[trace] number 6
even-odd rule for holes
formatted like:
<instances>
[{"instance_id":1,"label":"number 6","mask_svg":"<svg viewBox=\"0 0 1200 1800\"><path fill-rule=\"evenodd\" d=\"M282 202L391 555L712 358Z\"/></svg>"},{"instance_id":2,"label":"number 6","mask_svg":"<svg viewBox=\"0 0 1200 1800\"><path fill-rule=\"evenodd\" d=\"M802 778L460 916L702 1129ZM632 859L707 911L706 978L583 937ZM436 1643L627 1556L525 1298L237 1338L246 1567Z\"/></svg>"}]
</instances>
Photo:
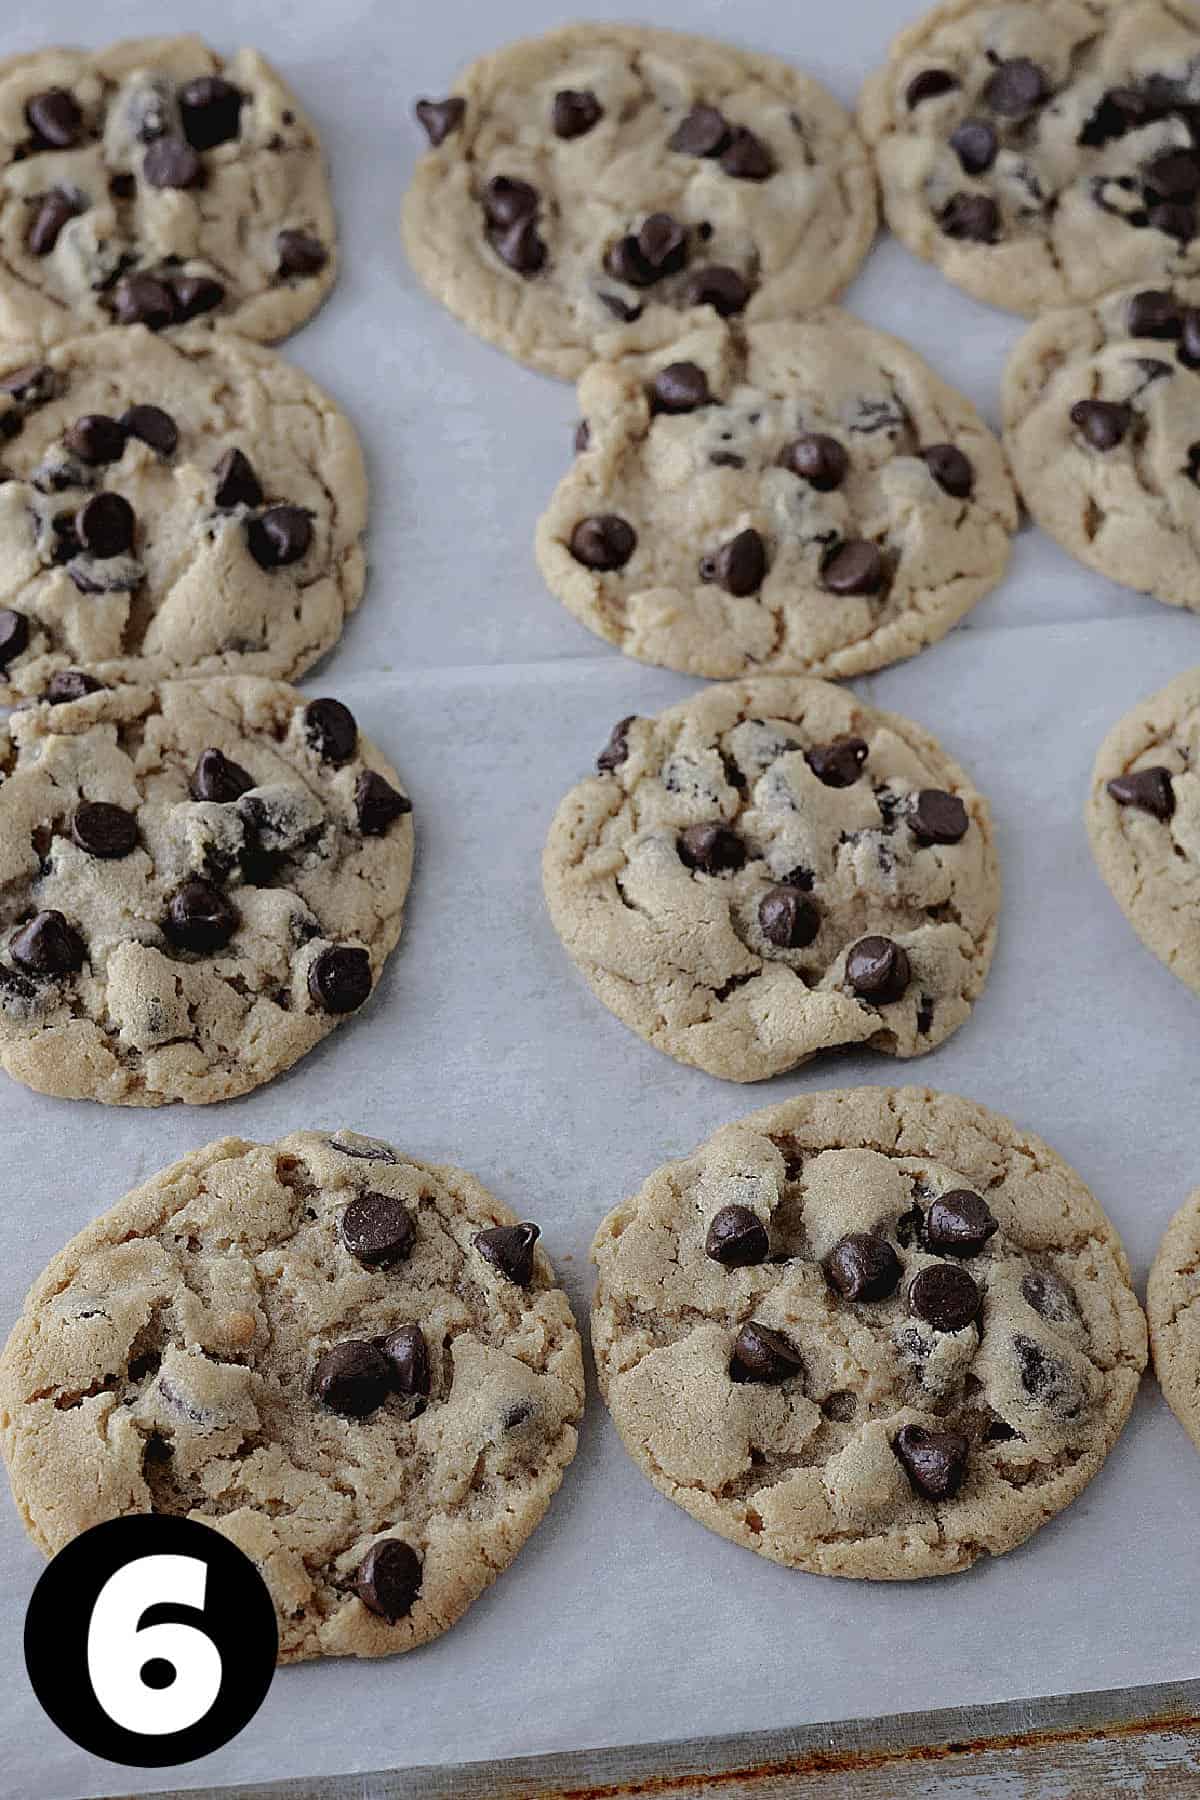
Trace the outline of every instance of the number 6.
<instances>
[{"instance_id":1,"label":"number 6","mask_svg":"<svg viewBox=\"0 0 1200 1800\"><path fill-rule=\"evenodd\" d=\"M158 1736L182 1731L199 1722L211 1710L219 1692L223 1673L220 1651L200 1627L168 1622L140 1629L139 1620L151 1605L169 1603L203 1611L208 1569L202 1558L174 1555L148 1555L128 1564L112 1575L98 1594L89 1623L87 1645L88 1674L96 1699L114 1723L139 1736ZM175 1676L168 1687L153 1688L143 1681L141 1671L150 1659L162 1659L172 1666Z\"/></svg>"}]
</instances>

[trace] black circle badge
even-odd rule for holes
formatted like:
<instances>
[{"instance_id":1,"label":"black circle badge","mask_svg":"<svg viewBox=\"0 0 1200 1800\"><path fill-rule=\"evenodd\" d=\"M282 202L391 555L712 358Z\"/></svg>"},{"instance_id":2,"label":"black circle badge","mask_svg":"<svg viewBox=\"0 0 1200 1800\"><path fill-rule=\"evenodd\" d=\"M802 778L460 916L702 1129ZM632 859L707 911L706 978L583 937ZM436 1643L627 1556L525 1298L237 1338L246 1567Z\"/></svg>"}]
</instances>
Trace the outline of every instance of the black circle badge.
<instances>
[{"instance_id":1,"label":"black circle badge","mask_svg":"<svg viewBox=\"0 0 1200 1800\"><path fill-rule=\"evenodd\" d=\"M35 1588L26 1613L24 1640L26 1668L39 1703L58 1728L90 1754L138 1768L183 1764L217 1750L243 1730L262 1704L275 1673L278 1639L276 1617L268 1589L254 1564L231 1542L208 1526L178 1516L131 1515L97 1525L71 1542L51 1562Z\"/></svg>"}]
</instances>

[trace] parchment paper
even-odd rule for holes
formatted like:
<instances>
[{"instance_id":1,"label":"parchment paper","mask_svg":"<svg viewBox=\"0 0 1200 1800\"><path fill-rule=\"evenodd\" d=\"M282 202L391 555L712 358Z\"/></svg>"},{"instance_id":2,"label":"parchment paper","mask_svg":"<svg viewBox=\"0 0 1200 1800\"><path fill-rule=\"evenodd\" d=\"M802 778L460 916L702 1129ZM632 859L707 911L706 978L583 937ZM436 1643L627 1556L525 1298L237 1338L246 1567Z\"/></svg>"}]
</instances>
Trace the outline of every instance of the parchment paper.
<instances>
[{"instance_id":1,"label":"parchment paper","mask_svg":"<svg viewBox=\"0 0 1200 1800\"><path fill-rule=\"evenodd\" d=\"M506 38L562 21L555 1L406 0L143 0L100 8L79 0L7 0L0 51L199 25L222 49L253 41L278 60L318 117L334 164L346 271L327 309L287 349L344 402L366 439L373 485L370 588L359 615L309 689L340 694L403 771L416 802L418 865L404 940L370 1009L282 1080L237 1104L146 1113L44 1100L0 1079L0 1327L6 1330L31 1279L66 1238L152 1170L224 1132L266 1140L303 1124L349 1125L467 1167L543 1230L582 1319L591 1284L585 1251L600 1215L660 1164L753 1107L820 1086L916 1080L979 1099L1042 1133L1083 1173L1122 1231L1141 1283L1166 1219L1200 1177L1196 1076L1200 1004L1139 946L1093 869L1080 816L1094 749L1114 718L1200 656L1200 621L1100 581L1030 530L1020 537L1010 579L948 641L860 686L867 698L920 719L972 770L997 812L1006 890L999 952L989 987L967 1027L927 1061L843 1056L766 1085L743 1089L676 1066L626 1031L592 999L555 940L540 899L539 852L551 811L625 713L658 709L696 685L620 658L576 625L543 590L530 553L534 521L569 455L574 395L479 344L420 292L399 248L394 215L419 143L408 113L414 95L443 93L460 62ZM628 1460L594 1394L579 1455L548 1518L514 1566L449 1634L415 1655L372 1665L332 1661L284 1671L243 1737L184 1771L122 1771L79 1752L42 1715L23 1676L23 1609L42 1565L0 1496L0 1793L45 1800L533 1753L1197 1676L1200 1581L1195 1553L1200 1463L1149 1381L1125 1437L1084 1498L1021 1551L957 1577L915 1585L862 1585L789 1573L716 1538L656 1494ZM725 35L801 61L849 101L914 0L780 6L777 0L641 0L644 19ZM855 310L909 338L995 419L1003 357L1020 322L971 303L886 239L849 297ZM618 0L591 0L594 15L622 16Z\"/></svg>"}]
</instances>

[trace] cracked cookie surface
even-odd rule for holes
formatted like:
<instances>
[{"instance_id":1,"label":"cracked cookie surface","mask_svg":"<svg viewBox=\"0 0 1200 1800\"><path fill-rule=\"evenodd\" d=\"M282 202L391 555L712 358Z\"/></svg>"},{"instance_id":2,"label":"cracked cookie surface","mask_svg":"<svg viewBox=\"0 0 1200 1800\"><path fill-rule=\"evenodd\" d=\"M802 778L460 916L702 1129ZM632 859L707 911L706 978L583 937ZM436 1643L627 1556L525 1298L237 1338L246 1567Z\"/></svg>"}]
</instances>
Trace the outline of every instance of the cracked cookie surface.
<instances>
[{"instance_id":1,"label":"cracked cookie surface","mask_svg":"<svg viewBox=\"0 0 1200 1800\"><path fill-rule=\"evenodd\" d=\"M1042 1141L971 1101L919 1089L857 1089L810 1094L728 1125L687 1159L663 1167L602 1223L591 1252L599 1271L592 1325L599 1384L627 1449L657 1487L709 1528L776 1561L817 1573L885 1580L946 1574L1015 1547L1072 1501L1099 1469L1128 1416L1146 1360L1146 1327L1117 1234L1079 1177Z\"/></svg>"},{"instance_id":2,"label":"cracked cookie surface","mask_svg":"<svg viewBox=\"0 0 1200 1800\"><path fill-rule=\"evenodd\" d=\"M588 628L640 660L712 678L760 672L842 676L881 668L940 638L1000 580L1018 513L1002 450L968 401L942 382L908 347L831 307L798 322L698 328L655 354L592 365L579 384L581 449L537 527L538 564L553 593Z\"/></svg>"},{"instance_id":3,"label":"cracked cookie surface","mask_svg":"<svg viewBox=\"0 0 1200 1800\"><path fill-rule=\"evenodd\" d=\"M829 299L847 285L870 246L876 223L875 174L848 115L818 83L780 61L674 31L585 23L507 46L464 69L449 99L417 105L432 147L418 166L402 212L408 257L424 283L466 326L522 361L559 377L574 378L598 351L649 346L672 338L698 306L755 320L785 317Z\"/></svg>"},{"instance_id":4,"label":"cracked cookie surface","mask_svg":"<svg viewBox=\"0 0 1200 1800\"><path fill-rule=\"evenodd\" d=\"M333 401L303 373L254 343L195 330L164 340L137 328L96 334L51 348L44 362L16 367L0 357L0 702L42 692L54 672L80 662L106 680L159 680L177 674L299 676L333 645L361 596L365 578L366 474L355 431Z\"/></svg>"},{"instance_id":5,"label":"cracked cookie surface","mask_svg":"<svg viewBox=\"0 0 1200 1800\"><path fill-rule=\"evenodd\" d=\"M1163 1237L1148 1278L1146 1305L1155 1374L1170 1407L1200 1451L1200 1234L1200 1190L1195 1191L1173 1217Z\"/></svg>"},{"instance_id":6,"label":"cracked cookie surface","mask_svg":"<svg viewBox=\"0 0 1200 1800\"><path fill-rule=\"evenodd\" d=\"M1085 816L1095 862L1115 899L1145 945L1188 987L1200 994L1200 668L1179 677L1133 709L1112 728L1097 754Z\"/></svg>"},{"instance_id":7,"label":"cracked cookie surface","mask_svg":"<svg viewBox=\"0 0 1200 1800\"><path fill-rule=\"evenodd\" d=\"M1005 441L1018 487L1035 522L1082 562L1103 575L1170 604L1200 610L1200 321L1200 280L1169 287L1119 290L1090 306L1048 314L1029 329L1013 351L1004 379Z\"/></svg>"},{"instance_id":8,"label":"cracked cookie surface","mask_svg":"<svg viewBox=\"0 0 1200 1800\"><path fill-rule=\"evenodd\" d=\"M876 154L887 221L904 243L966 291L991 304L1027 314L1091 298L1123 283L1200 273L1200 20L1185 0L947 0L897 37L886 66L866 82L858 111L861 130Z\"/></svg>"},{"instance_id":9,"label":"cracked cookie surface","mask_svg":"<svg viewBox=\"0 0 1200 1800\"><path fill-rule=\"evenodd\" d=\"M129 1105L217 1101L247 1092L289 1067L368 999L400 934L413 854L411 806L394 772L339 701L307 698L286 685L244 678L103 690L14 712L0 737L0 1067L38 1092Z\"/></svg>"},{"instance_id":10,"label":"cracked cookie surface","mask_svg":"<svg viewBox=\"0 0 1200 1800\"><path fill-rule=\"evenodd\" d=\"M326 1655L380 1656L413 1648L446 1630L509 1563L542 1516L574 1453L584 1394L580 1343L570 1308L536 1235L466 1172L422 1163L387 1145L349 1133L299 1132L267 1146L229 1137L192 1153L127 1196L73 1239L36 1281L0 1360L0 1438L21 1520L47 1556L102 1519L150 1510L193 1517L225 1534L258 1565L278 1610L281 1662Z\"/></svg>"},{"instance_id":11,"label":"cracked cookie surface","mask_svg":"<svg viewBox=\"0 0 1200 1800\"><path fill-rule=\"evenodd\" d=\"M196 318L263 342L285 338L321 304L335 277L336 249L332 205L316 130L280 76L251 49L222 60L195 35L127 40L100 51L53 48L0 60L0 345L28 356L88 329L141 322L161 331Z\"/></svg>"},{"instance_id":12,"label":"cracked cookie surface","mask_svg":"<svg viewBox=\"0 0 1200 1800\"><path fill-rule=\"evenodd\" d=\"M580 783L561 803L549 832L543 865L546 900L555 929L595 994L622 1022L675 1059L737 1082L765 1079L834 1047L859 1043L902 1058L932 1050L965 1021L986 980L995 941L999 878L990 813L967 776L918 725L864 705L845 690L812 680L768 678L712 687L656 717L623 719L598 761L598 776Z\"/></svg>"}]
</instances>

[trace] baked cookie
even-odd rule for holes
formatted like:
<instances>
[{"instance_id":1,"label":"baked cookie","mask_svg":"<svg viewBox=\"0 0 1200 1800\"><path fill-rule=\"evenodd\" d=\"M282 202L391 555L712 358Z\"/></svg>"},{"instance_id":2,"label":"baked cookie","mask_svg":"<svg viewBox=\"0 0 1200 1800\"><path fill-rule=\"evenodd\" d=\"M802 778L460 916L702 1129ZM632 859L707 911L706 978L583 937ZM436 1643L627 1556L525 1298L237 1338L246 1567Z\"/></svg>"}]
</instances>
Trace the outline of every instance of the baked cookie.
<instances>
[{"instance_id":1,"label":"baked cookie","mask_svg":"<svg viewBox=\"0 0 1200 1800\"><path fill-rule=\"evenodd\" d=\"M1200 279L1170 288L1121 290L1089 306L1047 314L1029 329L1010 357L1005 383L1006 446L1024 502L1039 525L1082 562L1106 576L1172 604L1200 610Z\"/></svg>"},{"instance_id":2,"label":"baked cookie","mask_svg":"<svg viewBox=\"0 0 1200 1800\"><path fill-rule=\"evenodd\" d=\"M367 1000L400 933L413 853L411 806L393 771L338 700L306 698L286 685L247 678L97 690L93 678L74 670L58 680L51 700L12 714L0 737L0 1067L40 1093L129 1105L217 1101L248 1092L292 1065Z\"/></svg>"},{"instance_id":3,"label":"baked cookie","mask_svg":"<svg viewBox=\"0 0 1200 1800\"><path fill-rule=\"evenodd\" d=\"M193 330L165 340L140 327L96 333L50 349L42 362L17 366L0 356L0 702L41 692L54 672L79 661L107 680L157 680L179 673L299 676L333 645L361 596L365 574L366 475L357 437L333 401L304 374L269 351L225 333Z\"/></svg>"},{"instance_id":4,"label":"baked cookie","mask_svg":"<svg viewBox=\"0 0 1200 1800\"><path fill-rule=\"evenodd\" d=\"M1146 1327L1117 1234L1082 1181L1047 1145L981 1105L916 1088L814 1092L725 1127L687 1159L663 1167L602 1223L591 1252L599 1270L592 1324L599 1384L627 1449L657 1487L709 1528L778 1562L826 1575L899 1579L952 1573L1016 1547L1074 1499L1101 1467L1129 1413L1146 1360Z\"/></svg>"},{"instance_id":5,"label":"baked cookie","mask_svg":"<svg viewBox=\"0 0 1200 1800\"><path fill-rule=\"evenodd\" d=\"M1200 18L1187 0L946 0L897 37L886 66L866 81L858 110L861 129L876 154L887 222L908 247L972 295L993 305L1028 314L1092 298L1119 284L1200 273Z\"/></svg>"},{"instance_id":6,"label":"baked cookie","mask_svg":"<svg viewBox=\"0 0 1200 1800\"><path fill-rule=\"evenodd\" d=\"M228 1137L192 1153L139 1187L73 1239L36 1281L0 1360L0 1438L17 1507L33 1540L48 1556L101 1520L148 1511L188 1516L221 1531L257 1564L278 1609L281 1662L327 1655L379 1656L412 1649L446 1630L510 1562L543 1515L574 1453L584 1394L581 1348L570 1308L530 1223L521 1223L468 1173L429 1165L354 1133L298 1132L266 1146Z\"/></svg>"},{"instance_id":7,"label":"baked cookie","mask_svg":"<svg viewBox=\"0 0 1200 1800\"><path fill-rule=\"evenodd\" d=\"M879 669L938 639L998 582L1007 564L1018 508L1001 449L968 401L941 381L907 346L832 308L795 321L731 328L716 321L695 329L658 352L591 366L581 381L579 451L537 528L537 560L552 591L589 629L641 660L713 678L768 671L839 676Z\"/></svg>"},{"instance_id":8,"label":"baked cookie","mask_svg":"<svg viewBox=\"0 0 1200 1800\"><path fill-rule=\"evenodd\" d=\"M1147 1286L1147 1310L1155 1374L1169 1404L1198 1450L1200 1446L1200 1317L1196 1311L1200 1295L1200 1190L1192 1194L1171 1220L1152 1265Z\"/></svg>"},{"instance_id":9,"label":"baked cookie","mask_svg":"<svg viewBox=\"0 0 1200 1800\"><path fill-rule=\"evenodd\" d=\"M1118 904L1146 946L1189 987L1200 993L1200 668L1180 676L1130 712L1112 728L1097 754L1086 816L1093 853L1101 873Z\"/></svg>"},{"instance_id":10,"label":"baked cookie","mask_svg":"<svg viewBox=\"0 0 1200 1800\"><path fill-rule=\"evenodd\" d=\"M86 329L141 323L156 331L198 318L264 342L285 338L316 310L335 280L336 252L332 205L316 130L278 74L253 50L222 60L196 36L131 39L102 51L50 49L0 60L0 247L0 345L15 354L33 355Z\"/></svg>"},{"instance_id":11,"label":"baked cookie","mask_svg":"<svg viewBox=\"0 0 1200 1800\"><path fill-rule=\"evenodd\" d=\"M988 807L967 776L922 728L822 682L766 678L710 688L654 718L624 718L597 761L598 775L572 789L556 812L544 853L544 892L555 929L598 998L638 1034L678 1060L736 1082L760 1080L797 1066L822 1050L859 1043L904 1058L934 1049L965 1021L984 984L994 948L1000 881Z\"/></svg>"},{"instance_id":12,"label":"baked cookie","mask_svg":"<svg viewBox=\"0 0 1200 1800\"><path fill-rule=\"evenodd\" d=\"M446 100L418 102L416 111L431 143L404 202L403 227L408 253L420 280L469 328L524 362L559 377L574 378L597 353L667 342L697 308L750 321L786 317L831 298L848 284L869 248L876 226L875 178L848 114L819 84L783 62L698 37L631 25L575 24L506 47L469 65Z\"/></svg>"}]
</instances>

